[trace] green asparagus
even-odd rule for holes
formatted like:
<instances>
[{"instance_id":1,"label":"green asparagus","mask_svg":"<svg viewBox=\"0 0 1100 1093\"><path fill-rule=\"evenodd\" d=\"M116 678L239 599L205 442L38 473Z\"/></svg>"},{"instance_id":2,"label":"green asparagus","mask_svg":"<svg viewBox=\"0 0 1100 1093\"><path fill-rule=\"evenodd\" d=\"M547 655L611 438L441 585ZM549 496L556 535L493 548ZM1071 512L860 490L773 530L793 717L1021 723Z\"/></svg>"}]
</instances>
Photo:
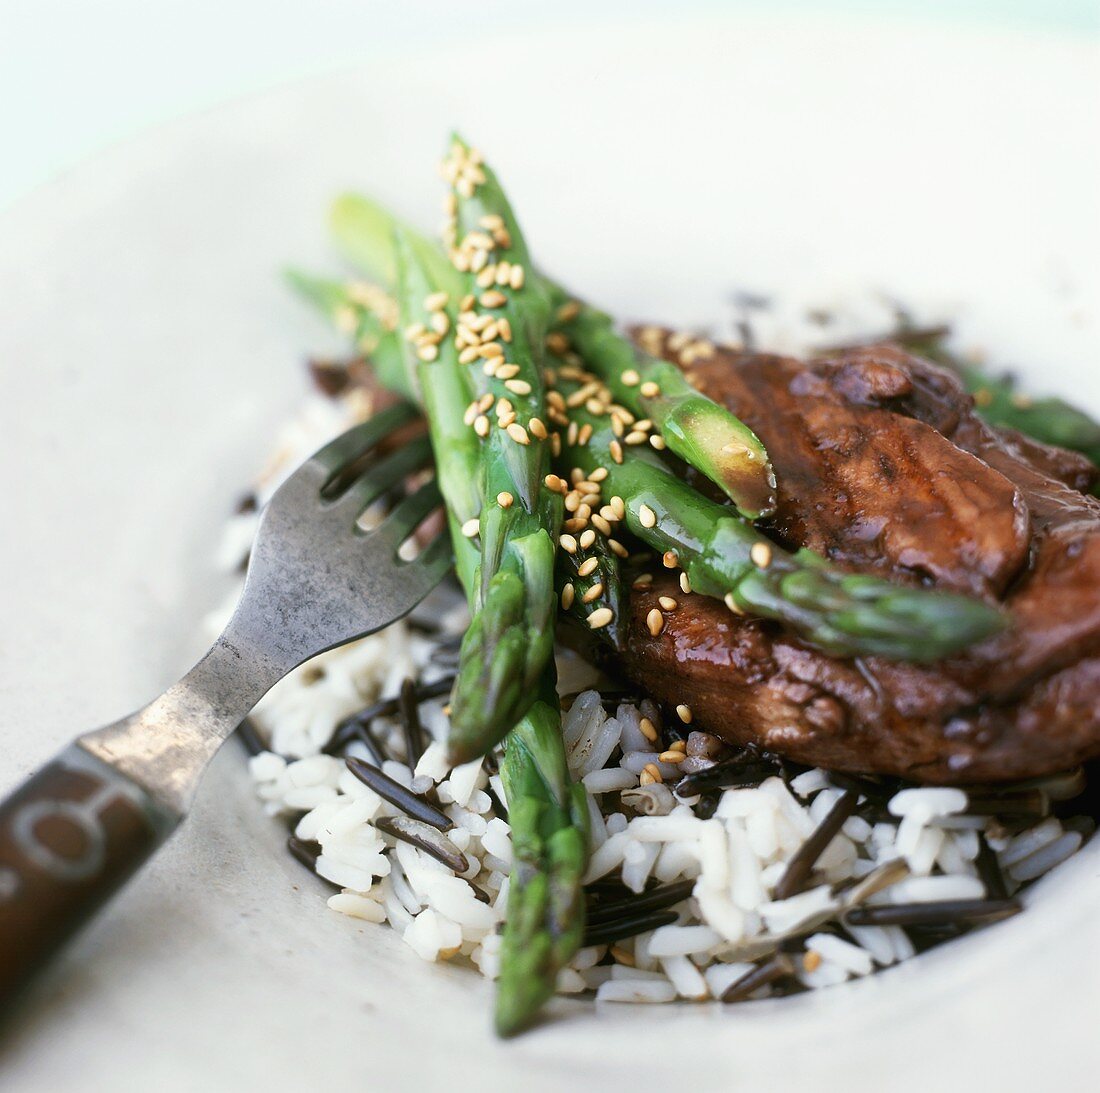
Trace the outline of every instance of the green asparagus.
<instances>
[{"instance_id":1,"label":"green asparagus","mask_svg":"<svg viewBox=\"0 0 1100 1093\"><path fill-rule=\"evenodd\" d=\"M705 498L674 475L654 452L644 445L623 448L615 438L609 418L579 407L571 411L574 424L591 429L585 443L571 425L563 456L590 477L605 472L604 493L622 500L623 522L634 535L684 569L691 590L724 600L731 610L781 621L806 640L835 655L877 655L920 662L937 660L999 630L1005 622L1001 613L979 601L953 594L905 588L870 576L842 573L812 551L784 552L728 508ZM588 379L559 372L562 389L579 389Z\"/></svg>"},{"instance_id":2,"label":"green asparagus","mask_svg":"<svg viewBox=\"0 0 1100 1093\"><path fill-rule=\"evenodd\" d=\"M571 782L564 756L557 699L552 686L544 683L540 697L507 738L501 774L507 800L514 861L511 875L496 1006L496 1027L501 1036L513 1035L529 1025L543 1003L553 995L558 974L581 945L584 923L582 879L587 859L588 823L586 796L582 787Z\"/></svg>"}]
</instances>

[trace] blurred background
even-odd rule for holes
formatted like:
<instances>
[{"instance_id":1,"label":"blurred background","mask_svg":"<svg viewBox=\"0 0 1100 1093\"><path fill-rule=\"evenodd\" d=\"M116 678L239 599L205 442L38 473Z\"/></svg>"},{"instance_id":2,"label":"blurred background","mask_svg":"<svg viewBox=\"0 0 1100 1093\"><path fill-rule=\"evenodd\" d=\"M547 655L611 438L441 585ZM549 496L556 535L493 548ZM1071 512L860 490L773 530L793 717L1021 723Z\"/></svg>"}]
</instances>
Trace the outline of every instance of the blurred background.
<instances>
[{"instance_id":1,"label":"blurred background","mask_svg":"<svg viewBox=\"0 0 1100 1093\"><path fill-rule=\"evenodd\" d=\"M1097 36L1100 32L1100 0L677 0L559 0L551 4L514 0L482 0L474 6L447 0L141 0L0 0L0 130L4 135L3 169L0 173L0 209L94 151L157 123L238 96L344 66L368 64L416 44L430 47L469 37L569 26L579 35L602 24L676 19L695 11L785 14L836 12L840 17L933 24L958 23L1040 35Z\"/></svg>"}]
</instances>

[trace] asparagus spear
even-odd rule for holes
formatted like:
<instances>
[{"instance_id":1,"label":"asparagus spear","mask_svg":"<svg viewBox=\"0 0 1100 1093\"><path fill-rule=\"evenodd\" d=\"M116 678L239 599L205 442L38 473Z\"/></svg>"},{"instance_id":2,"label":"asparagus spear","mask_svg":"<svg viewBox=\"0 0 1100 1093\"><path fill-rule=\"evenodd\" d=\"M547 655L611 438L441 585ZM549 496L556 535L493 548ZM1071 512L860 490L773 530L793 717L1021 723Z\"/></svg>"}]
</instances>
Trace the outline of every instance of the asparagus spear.
<instances>
[{"instance_id":1,"label":"asparagus spear","mask_svg":"<svg viewBox=\"0 0 1100 1093\"><path fill-rule=\"evenodd\" d=\"M615 649L622 649L625 637L624 592L622 585L618 556L610 549L606 538L597 536L589 547L572 554L564 550L558 553L556 585L561 606L564 611L580 621L584 622Z\"/></svg>"},{"instance_id":2,"label":"asparagus spear","mask_svg":"<svg viewBox=\"0 0 1100 1093\"><path fill-rule=\"evenodd\" d=\"M496 1022L500 1035L512 1035L530 1023L543 1003L553 994L558 973L578 949L583 933L583 897L581 885L587 854L587 810L583 791L570 783L563 745L552 660L544 666L536 691L540 696L508 735L502 770L515 855L504 934ZM473 605L479 597L478 552L462 528L481 508L478 467L482 452L477 436L465 419L469 389L452 340L424 341L445 304L406 234L398 232L396 254L403 328L413 336L406 341L408 365L417 373L436 458L437 475L446 501L459 574ZM460 673L455 699L465 684ZM436 353L422 351L433 344Z\"/></svg>"},{"instance_id":3,"label":"asparagus spear","mask_svg":"<svg viewBox=\"0 0 1100 1093\"><path fill-rule=\"evenodd\" d=\"M503 191L479 155L455 137L444 168L453 190L447 241L453 266L463 275L466 296L457 315L454 344L479 401L472 425L483 438L480 482L483 503L476 531L481 541L480 583L472 622L463 643L453 704L449 753L453 762L468 761L496 744L530 705L540 676L552 654L555 599L553 579L555 539L561 519L561 499L542 482L547 460L541 360L550 303L538 280L525 281L529 260L523 238Z\"/></svg>"},{"instance_id":4,"label":"asparagus spear","mask_svg":"<svg viewBox=\"0 0 1100 1093\"><path fill-rule=\"evenodd\" d=\"M691 590L723 599L732 611L780 620L802 637L834 655L878 655L920 662L937 660L999 630L1005 622L1001 613L979 601L953 594L903 588L877 578L836 570L823 558L807 550L784 552L726 507L703 497L675 476L647 445L624 446L614 434L610 415L595 414L586 405L573 408L562 455L591 478L605 472L604 494L620 501L623 522L633 534L685 571ZM572 392L591 382L591 376L561 368L558 387Z\"/></svg>"},{"instance_id":5,"label":"asparagus spear","mask_svg":"<svg viewBox=\"0 0 1100 1093\"><path fill-rule=\"evenodd\" d=\"M514 860L509 891L496 1006L496 1030L505 1037L526 1028L544 1002L554 994L557 975L580 947L584 925L582 878L587 860L588 816L584 788L571 783L564 756L557 697L545 676L540 697L507 738L501 774L507 799Z\"/></svg>"},{"instance_id":6,"label":"asparagus spear","mask_svg":"<svg viewBox=\"0 0 1100 1093\"><path fill-rule=\"evenodd\" d=\"M343 282L320 278L293 269L286 272L287 280L296 291L319 310L340 331L351 336L358 351L369 357L373 367L383 385L411 400L416 401L414 386L405 365L404 356L397 333L398 306L395 300L377 286L361 282Z\"/></svg>"}]
</instances>

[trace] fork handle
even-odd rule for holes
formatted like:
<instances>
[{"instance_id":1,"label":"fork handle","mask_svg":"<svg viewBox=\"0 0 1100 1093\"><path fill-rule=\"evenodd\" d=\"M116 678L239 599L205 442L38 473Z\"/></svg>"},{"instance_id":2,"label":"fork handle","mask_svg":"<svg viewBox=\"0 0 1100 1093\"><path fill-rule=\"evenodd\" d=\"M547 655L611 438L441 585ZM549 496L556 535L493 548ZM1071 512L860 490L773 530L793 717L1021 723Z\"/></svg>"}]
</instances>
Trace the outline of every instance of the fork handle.
<instances>
[{"instance_id":1,"label":"fork handle","mask_svg":"<svg viewBox=\"0 0 1100 1093\"><path fill-rule=\"evenodd\" d=\"M120 772L73 743L11 794L0 806L0 1004L7 1004L85 922L132 876L169 835L180 819Z\"/></svg>"}]
</instances>

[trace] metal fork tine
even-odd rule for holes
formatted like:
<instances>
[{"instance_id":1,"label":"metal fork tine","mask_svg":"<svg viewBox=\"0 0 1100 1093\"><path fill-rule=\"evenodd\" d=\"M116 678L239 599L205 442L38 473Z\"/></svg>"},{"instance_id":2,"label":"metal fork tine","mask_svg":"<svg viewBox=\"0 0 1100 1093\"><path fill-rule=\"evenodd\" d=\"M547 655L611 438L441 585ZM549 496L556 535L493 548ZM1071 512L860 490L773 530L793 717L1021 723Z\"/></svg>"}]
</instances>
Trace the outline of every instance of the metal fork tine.
<instances>
[{"instance_id":1,"label":"metal fork tine","mask_svg":"<svg viewBox=\"0 0 1100 1093\"><path fill-rule=\"evenodd\" d=\"M364 455L389 433L414 419L417 413L416 409L408 402L401 402L375 415L367 421L349 430L318 451L312 458L319 463L333 476Z\"/></svg>"},{"instance_id":2,"label":"metal fork tine","mask_svg":"<svg viewBox=\"0 0 1100 1093\"><path fill-rule=\"evenodd\" d=\"M453 564L453 550L450 536L447 531L443 531L425 548L420 553L414 561L406 564L422 571L425 576L425 580L433 586L450 570Z\"/></svg>"},{"instance_id":3,"label":"metal fork tine","mask_svg":"<svg viewBox=\"0 0 1100 1093\"><path fill-rule=\"evenodd\" d=\"M335 503L357 515L390 489L401 484L408 476L428 465L432 452L429 438L425 435L411 440L399 449L370 467L349 485L339 497L335 499Z\"/></svg>"},{"instance_id":4,"label":"metal fork tine","mask_svg":"<svg viewBox=\"0 0 1100 1093\"><path fill-rule=\"evenodd\" d=\"M443 503L437 480L433 478L410 495L400 501L391 511L380 526L378 532L391 538L395 546L404 541L431 512Z\"/></svg>"}]
</instances>

